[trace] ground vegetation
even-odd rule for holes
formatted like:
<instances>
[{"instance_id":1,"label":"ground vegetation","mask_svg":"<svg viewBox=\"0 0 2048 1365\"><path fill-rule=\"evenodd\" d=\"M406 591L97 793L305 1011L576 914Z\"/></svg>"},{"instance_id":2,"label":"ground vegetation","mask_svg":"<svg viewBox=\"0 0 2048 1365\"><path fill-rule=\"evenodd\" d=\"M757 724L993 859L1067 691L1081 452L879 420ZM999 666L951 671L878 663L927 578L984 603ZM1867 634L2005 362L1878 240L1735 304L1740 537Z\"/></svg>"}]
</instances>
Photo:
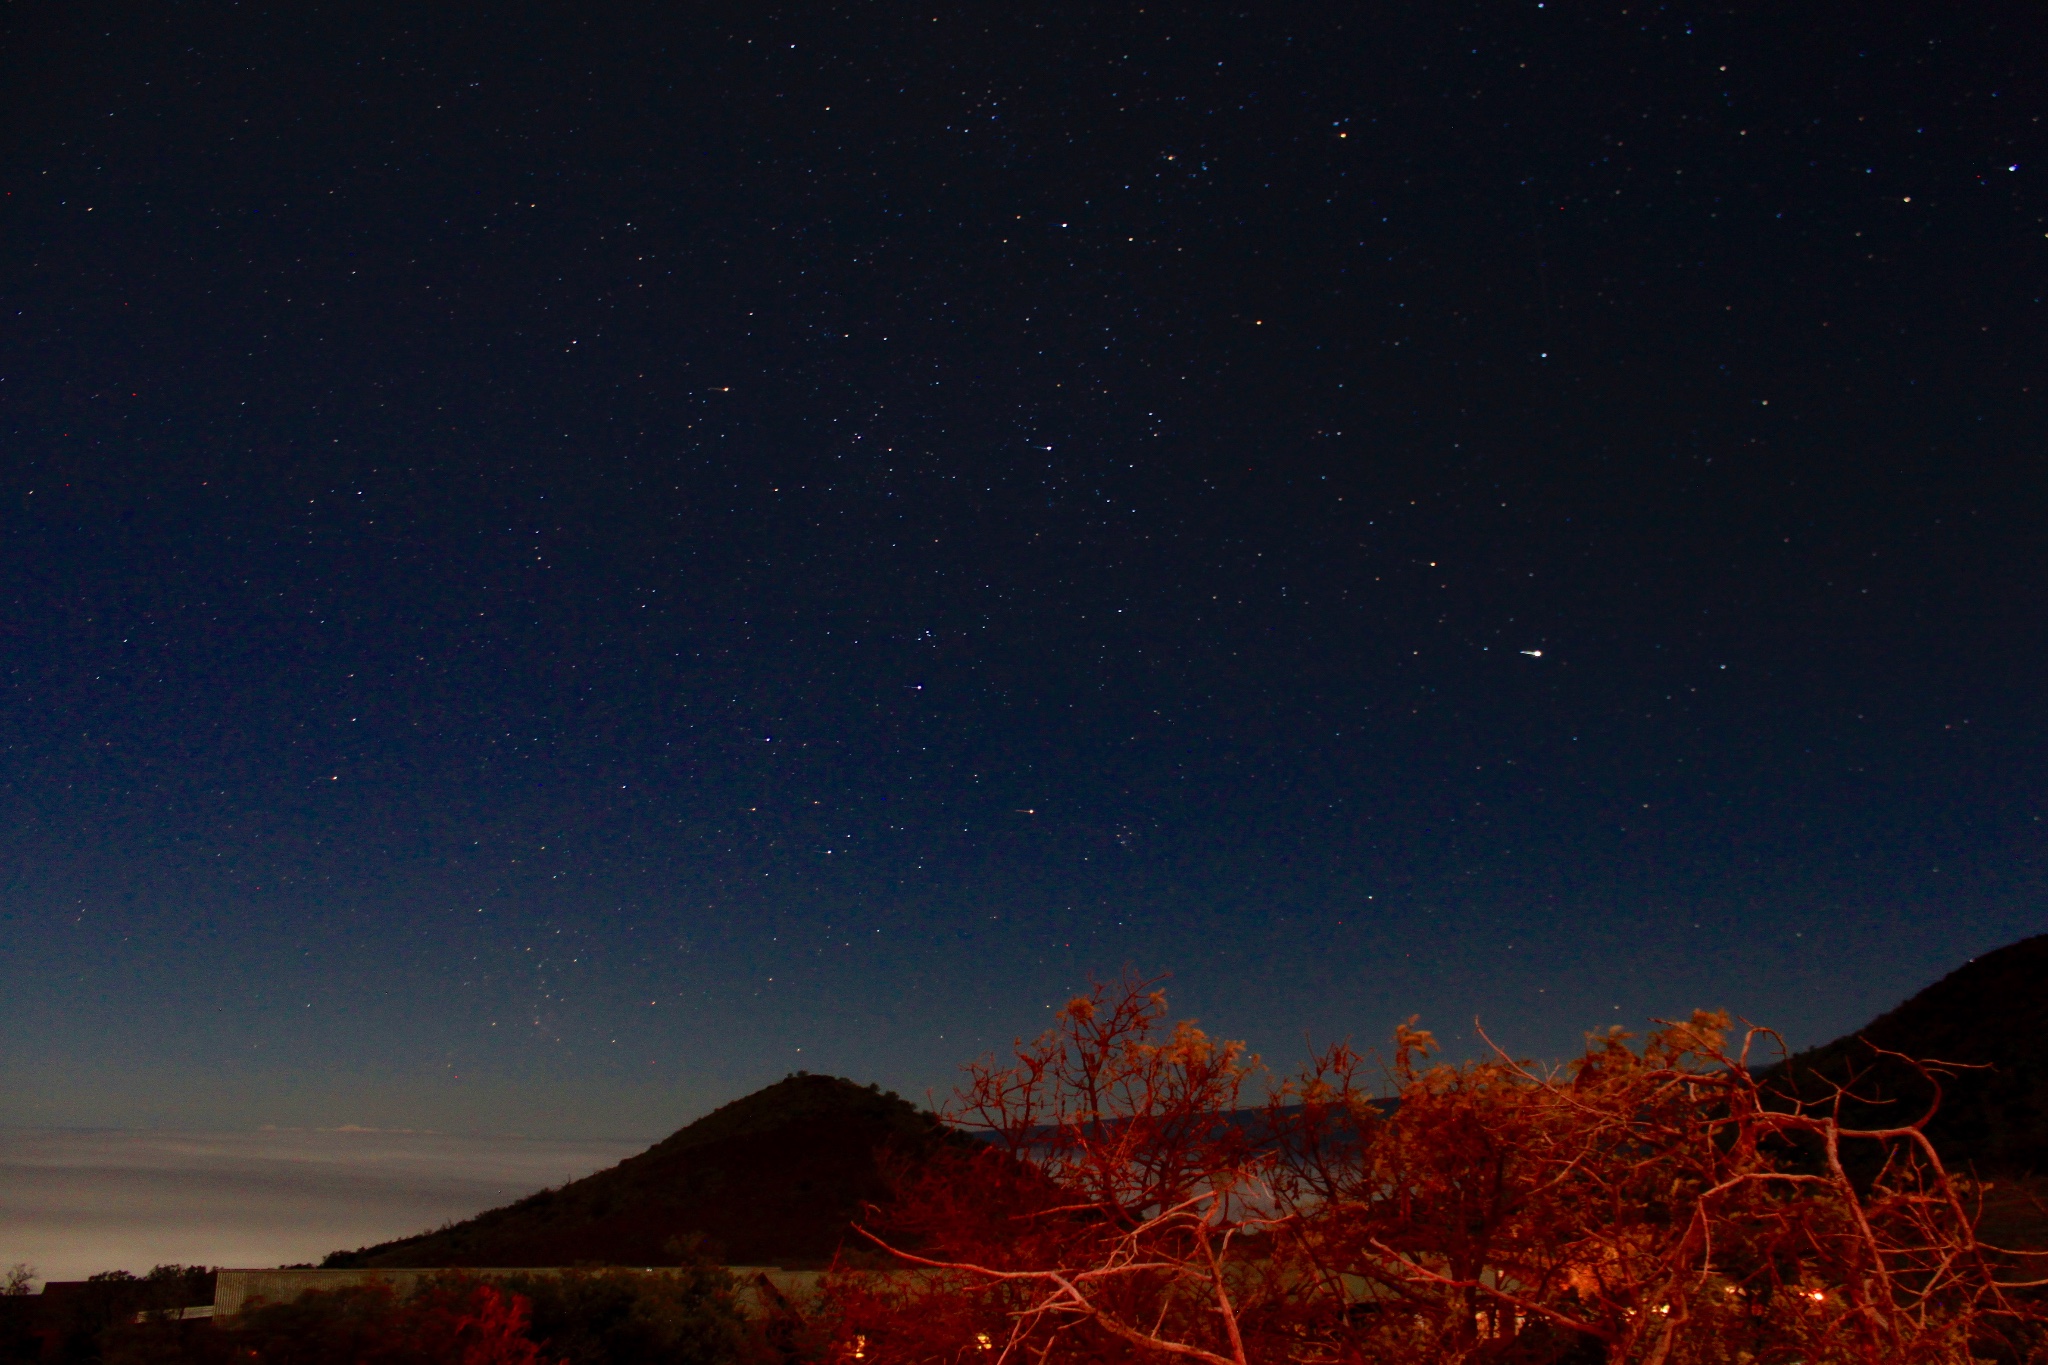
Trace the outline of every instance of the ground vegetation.
<instances>
[{"instance_id":1,"label":"ground vegetation","mask_svg":"<svg viewBox=\"0 0 2048 1365\"><path fill-rule=\"evenodd\" d=\"M1868 1128L1842 1121L1855 1096L1841 1089L1789 1097L1758 1080L1774 1036L1704 1011L1635 1038L1619 1030L1595 1036L1568 1066L1545 1068L1500 1053L1455 1066L1442 1060L1429 1033L1401 1028L1383 1066L1340 1044L1276 1081L1242 1048L1170 1019L1162 992L1129 978L1070 1002L1047 1035L969 1066L949 1117L988 1138L983 1148L900 1169L896 1197L864 1231L912 1274L837 1276L824 1304L840 1357L885 1365L947 1361L1379 1362L1685 1365L1772 1361L1874 1365L2042 1359L2041 1275L2031 1260L1983 1237L1984 1182L1949 1168L1927 1134L1949 1068L1887 1053L1929 1088L1929 1103Z\"/></svg>"}]
</instances>

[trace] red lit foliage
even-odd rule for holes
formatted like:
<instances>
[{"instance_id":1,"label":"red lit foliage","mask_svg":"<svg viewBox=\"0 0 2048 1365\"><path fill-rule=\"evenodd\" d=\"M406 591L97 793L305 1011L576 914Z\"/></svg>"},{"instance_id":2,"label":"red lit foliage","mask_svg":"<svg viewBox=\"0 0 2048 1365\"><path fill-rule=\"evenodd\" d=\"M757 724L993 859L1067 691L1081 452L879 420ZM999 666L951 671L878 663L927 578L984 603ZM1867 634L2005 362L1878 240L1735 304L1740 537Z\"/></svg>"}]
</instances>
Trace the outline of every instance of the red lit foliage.
<instances>
[{"instance_id":1,"label":"red lit foliage","mask_svg":"<svg viewBox=\"0 0 2048 1365\"><path fill-rule=\"evenodd\" d=\"M1070 1003L1045 1037L969 1066L950 1117L988 1133L988 1146L902 1170L899 1202L870 1232L915 1273L843 1273L829 1284L824 1307L840 1359L885 1365L973 1360L1280 1362L1620 1362L1667 1365L1778 1361L1892 1363L2041 1359L2042 1308L2012 1257L1978 1241L1974 1184L1945 1170L1917 1115L1888 1129L1844 1129L1830 1106L1772 1099L1749 1067L1758 1029L1730 1045L1726 1017L1702 1013L1634 1042L1620 1031L1590 1039L1584 1057L1555 1072L1497 1057L1460 1066L1432 1063L1429 1034L1399 1030L1385 1099L1368 1088L1361 1056L1333 1047L1245 1111L1258 1060L1183 1023L1169 1027L1163 995L1129 978ZM1875 1177L1852 1179L1842 1153L1869 1148Z\"/></svg>"},{"instance_id":2,"label":"red lit foliage","mask_svg":"<svg viewBox=\"0 0 2048 1365\"><path fill-rule=\"evenodd\" d=\"M543 1365L541 1349L528 1335L528 1304L523 1296L506 1294L493 1286L450 1278L429 1283L407 1298L398 1299L388 1286L375 1284L330 1292L307 1293L291 1303L259 1307L233 1336L234 1359L260 1365Z\"/></svg>"},{"instance_id":3,"label":"red lit foliage","mask_svg":"<svg viewBox=\"0 0 2048 1365\"><path fill-rule=\"evenodd\" d=\"M735 1299L733 1278L721 1267L700 1263L659 1273L597 1269L521 1275L480 1283L456 1271L435 1277L405 1298L384 1284L304 1294L291 1302L259 1306L220 1330L205 1322L143 1321L120 1327L103 1342L105 1365L525 1365L769 1365L802 1355L809 1342L799 1322L770 1321L750 1325Z\"/></svg>"}]
</instances>

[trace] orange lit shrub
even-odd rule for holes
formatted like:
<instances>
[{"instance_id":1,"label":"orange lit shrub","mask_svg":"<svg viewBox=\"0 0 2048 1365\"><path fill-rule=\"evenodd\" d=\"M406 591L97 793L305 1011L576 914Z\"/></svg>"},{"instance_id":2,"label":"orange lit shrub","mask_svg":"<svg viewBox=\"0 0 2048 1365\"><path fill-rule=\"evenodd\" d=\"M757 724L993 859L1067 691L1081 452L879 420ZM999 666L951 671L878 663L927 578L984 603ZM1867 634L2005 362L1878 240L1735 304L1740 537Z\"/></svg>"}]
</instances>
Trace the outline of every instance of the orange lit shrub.
<instances>
[{"instance_id":1,"label":"orange lit shrub","mask_svg":"<svg viewBox=\"0 0 2048 1365\"><path fill-rule=\"evenodd\" d=\"M1553 1072L1500 1056L1458 1067L1434 1062L1429 1034L1400 1029L1385 1086L1370 1085L1361 1056L1332 1047L1247 1110L1258 1060L1186 1023L1169 1026L1163 994L1129 978L1069 1003L1046 1036L969 1066L949 1117L987 1135L987 1147L899 1170L900 1199L868 1231L908 1271L885 1276L849 1271L829 1284L823 1313L838 1361L899 1365L965 1361L1114 1362L1173 1358L1227 1365L1267 1362L1626 1362L1643 1365L1956 1362L2038 1358L2043 1312L2012 1257L1978 1240L1972 1182L1946 1170L1916 1114L1887 1129L1845 1129L1829 1105L1775 1097L1750 1064L1767 1032L1750 1028L1731 1044L1727 1018L1703 1012L1636 1041L1618 1031L1590 1039L1583 1057ZM1872 1155L1857 1176L1842 1155L1853 1147Z\"/></svg>"}]
</instances>

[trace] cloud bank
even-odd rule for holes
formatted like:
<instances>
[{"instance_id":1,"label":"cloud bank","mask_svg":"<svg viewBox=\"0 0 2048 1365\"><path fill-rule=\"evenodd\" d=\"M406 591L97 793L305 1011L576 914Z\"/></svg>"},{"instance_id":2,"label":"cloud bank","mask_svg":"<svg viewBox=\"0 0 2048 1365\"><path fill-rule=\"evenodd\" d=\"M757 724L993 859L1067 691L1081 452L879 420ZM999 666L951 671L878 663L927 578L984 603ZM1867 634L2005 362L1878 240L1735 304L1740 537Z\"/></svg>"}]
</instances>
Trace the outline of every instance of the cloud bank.
<instances>
[{"instance_id":1,"label":"cloud bank","mask_svg":"<svg viewBox=\"0 0 2048 1365\"><path fill-rule=\"evenodd\" d=\"M340 1129L205 1133L0 1129L0 1267L27 1261L43 1280L80 1278L114 1268L140 1273L161 1262L257 1267L318 1260L327 1253L418 1232L607 1166L643 1148L641 1143L467 1136L348 1127Z\"/></svg>"}]
</instances>

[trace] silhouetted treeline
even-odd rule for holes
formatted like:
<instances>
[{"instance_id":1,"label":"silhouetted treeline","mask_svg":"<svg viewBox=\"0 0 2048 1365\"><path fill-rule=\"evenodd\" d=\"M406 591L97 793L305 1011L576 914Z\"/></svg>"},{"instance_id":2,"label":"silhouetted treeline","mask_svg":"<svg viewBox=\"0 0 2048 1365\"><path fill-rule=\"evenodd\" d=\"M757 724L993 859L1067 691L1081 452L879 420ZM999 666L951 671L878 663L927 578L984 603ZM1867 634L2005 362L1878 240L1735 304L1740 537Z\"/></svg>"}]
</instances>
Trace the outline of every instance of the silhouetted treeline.
<instances>
[{"instance_id":1,"label":"silhouetted treeline","mask_svg":"<svg viewBox=\"0 0 2048 1365\"><path fill-rule=\"evenodd\" d=\"M149 1279L94 1280L87 1290L51 1300L62 1320L56 1333L25 1334L9 1363L43 1362L47 1365L502 1365L771 1365L789 1358L790 1333L759 1317L751 1321L738 1307L733 1276L714 1264L702 1263L658 1275L597 1269L479 1281L451 1271L402 1296L380 1283L304 1293L291 1302L253 1306L230 1324L182 1320L153 1311L179 1295L151 1297L137 1290Z\"/></svg>"},{"instance_id":2,"label":"silhouetted treeline","mask_svg":"<svg viewBox=\"0 0 2048 1365\"><path fill-rule=\"evenodd\" d=\"M205 1267L169 1264L156 1267L142 1277L123 1271L104 1272L84 1281L46 1283L41 1294L0 1296L0 1362L10 1365L48 1362L52 1365L91 1365L101 1359L104 1343L115 1329L132 1324L138 1316L163 1313L214 1302L215 1271Z\"/></svg>"}]
</instances>

